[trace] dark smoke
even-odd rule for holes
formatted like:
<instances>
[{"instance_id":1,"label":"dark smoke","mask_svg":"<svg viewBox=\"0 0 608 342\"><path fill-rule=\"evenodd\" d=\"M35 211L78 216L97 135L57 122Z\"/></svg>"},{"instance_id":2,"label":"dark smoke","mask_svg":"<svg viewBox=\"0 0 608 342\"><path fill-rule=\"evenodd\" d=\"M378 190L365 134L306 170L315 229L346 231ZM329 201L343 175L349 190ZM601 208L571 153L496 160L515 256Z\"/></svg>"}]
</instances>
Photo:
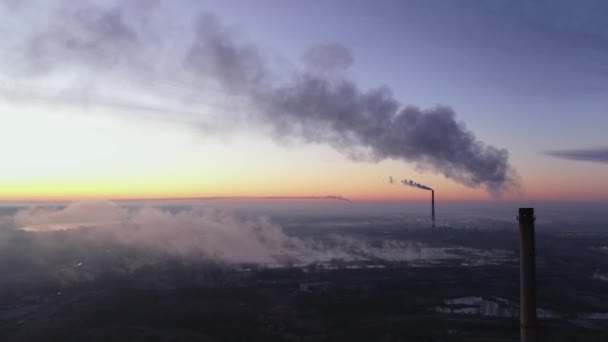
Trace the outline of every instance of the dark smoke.
<instances>
[{"instance_id":1,"label":"dark smoke","mask_svg":"<svg viewBox=\"0 0 608 342\"><path fill-rule=\"evenodd\" d=\"M426 109L403 105L394 98L389 88L381 87L363 90L348 78L347 71L354 59L350 50L339 44L327 44L313 48L304 54L305 66L291 71L275 68L256 46L240 42L212 14L201 14L192 29L193 40L184 45L174 44L173 39L163 28L170 19L152 12L164 10L161 5L143 10L137 6L122 4L111 8L90 5L80 8L66 5L50 19L50 27L41 34L34 34L14 63L29 73L48 73L62 69L85 70L80 76L98 78L118 74L119 80L129 79L143 91L156 95L165 89L157 86L159 80L175 86L163 94L169 103L177 98L203 97L209 89L218 90L245 104L247 121L263 125L275 139L327 144L355 160L378 162L389 158L414 163L419 169L435 172L469 187L482 187L494 194L499 194L514 182L507 150L488 145L481 141L460 122L451 108L444 106ZM226 121L237 123L243 113L223 113ZM139 109L147 106L135 104Z\"/></svg>"},{"instance_id":2,"label":"dark smoke","mask_svg":"<svg viewBox=\"0 0 608 342\"><path fill-rule=\"evenodd\" d=\"M578 161L586 161L604 163L608 163L608 148L596 148L592 149L565 150L551 151L546 152L547 155L563 159Z\"/></svg>"},{"instance_id":3,"label":"dark smoke","mask_svg":"<svg viewBox=\"0 0 608 342\"><path fill-rule=\"evenodd\" d=\"M421 189L433 191L433 189L427 186L416 182L412 180L411 180L404 179L400 182L404 185Z\"/></svg>"},{"instance_id":4,"label":"dark smoke","mask_svg":"<svg viewBox=\"0 0 608 342\"><path fill-rule=\"evenodd\" d=\"M424 110L409 106L404 108L394 99L390 90L384 87L362 91L351 81L342 77L328 77L308 69L293 73L290 79L283 82L273 81L267 66L253 47L235 44L219 25L214 17L207 15L200 18L197 38L186 59L188 67L197 74L214 76L219 84L230 92L246 96L256 108L260 119L271 126L273 135L279 139L300 138L310 142L328 144L355 159L378 161L386 159L398 159L416 163L419 167L441 173L447 177L471 187L483 187L493 192L500 192L511 180L507 150L495 148L480 141L456 119L453 110L447 107L440 107ZM317 64L345 66L350 59L344 57L345 47L336 53L336 46L332 44L330 53L321 53L321 48L316 48L313 54L317 59L340 59L334 63L329 62Z\"/></svg>"}]
</instances>

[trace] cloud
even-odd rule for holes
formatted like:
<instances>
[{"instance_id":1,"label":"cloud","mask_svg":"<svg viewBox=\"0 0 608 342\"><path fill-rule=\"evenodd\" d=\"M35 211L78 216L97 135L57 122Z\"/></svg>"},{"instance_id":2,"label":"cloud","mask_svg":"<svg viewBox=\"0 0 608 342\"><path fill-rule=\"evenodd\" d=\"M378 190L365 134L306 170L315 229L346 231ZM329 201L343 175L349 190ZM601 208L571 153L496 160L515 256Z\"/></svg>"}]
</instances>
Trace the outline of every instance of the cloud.
<instances>
[{"instance_id":1,"label":"cloud","mask_svg":"<svg viewBox=\"0 0 608 342\"><path fill-rule=\"evenodd\" d=\"M186 114L188 122L205 122L204 128L212 127L214 132L230 130L240 126L258 127L278 141L295 140L329 145L354 160L372 162L393 159L416 164L420 169L435 172L466 186L483 188L494 194L499 194L515 183L515 172L509 163L508 151L482 142L456 118L456 113L447 106L425 109L402 105L386 86L363 90L349 78L347 71L355 59L349 49L337 43L324 44L312 48L304 53L304 66L289 68L273 65L263 51L253 44L244 42L211 13L200 13L193 22L187 20L176 26L170 12L160 4L141 10L137 2L107 5L93 2L75 5L71 2L59 2L58 6L44 12L46 27L34 27L16 34L22 38L15 46L1 46L14 52L0 61L15 79L27 79L37 85L57 87L58 74L65 89L56 95L57 100L77 104L96 104L146 112L147 107L156 114L171 115L171 108L175 108L175 118ZM220 109L221 114L211 119L200 111L201 120L192 120L204 100L218 98L242 105L232 110ZM165 103L161 106L137 102L139 98L162 99Z\"/></svg>"},{"instance_id":2,"label":"cloud","mask_svg":"<svg viewBox=\"0 0 608 342\"><path fill-rule=\"evenodd\" d=\"M586 161L602 163L608 163L608 148L593 148L589 149L562 150L547 151L545 154L554 157L568 160L581 161Z\"/></svg>"}]
</instances>

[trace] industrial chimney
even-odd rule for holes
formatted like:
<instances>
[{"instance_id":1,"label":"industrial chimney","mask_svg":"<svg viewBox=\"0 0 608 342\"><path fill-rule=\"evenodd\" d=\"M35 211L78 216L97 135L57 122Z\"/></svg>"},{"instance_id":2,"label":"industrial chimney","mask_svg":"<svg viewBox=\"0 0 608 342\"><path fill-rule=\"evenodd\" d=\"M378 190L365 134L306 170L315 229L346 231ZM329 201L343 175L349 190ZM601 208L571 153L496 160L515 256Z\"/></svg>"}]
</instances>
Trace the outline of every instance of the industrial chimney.
<instances>
[{"instance_id":1,"label":"industrial chimney","mask_svg":"<svg viewBox=\"0 0 608 342\"><path fill-rule=\"evenodd\" d=\"M520 208L518 217L519 225L520 247L520 316L521 342L537 342L537 323L536 300L536 275L535 252L535 217L533 208Z\"/></svg>"},{"instance_id":2,"label":"industrial chimney","mask_svg":"<svg viewBox=\"0 0 608 342\"><path fill-rule=\"evenodd\" d=\"M435 228L435 206L434 189L431 188L425 185L415 182L411 180L404 179L400 182L404 185L420 189L431 191L432 195L432 228ZM389 176L389 183L393 185L393 178Z\"/></svg>"},{"instance_id":3,"label":"industrial chimney","mask_svg":"<svg viewBox=\"0 0 608 342\"><path fill-rule=\"evenodd\" d=\"M432 191L432 228L435 228L435 203L434 190L430 190Z\"/></svg>"}]
</instances>

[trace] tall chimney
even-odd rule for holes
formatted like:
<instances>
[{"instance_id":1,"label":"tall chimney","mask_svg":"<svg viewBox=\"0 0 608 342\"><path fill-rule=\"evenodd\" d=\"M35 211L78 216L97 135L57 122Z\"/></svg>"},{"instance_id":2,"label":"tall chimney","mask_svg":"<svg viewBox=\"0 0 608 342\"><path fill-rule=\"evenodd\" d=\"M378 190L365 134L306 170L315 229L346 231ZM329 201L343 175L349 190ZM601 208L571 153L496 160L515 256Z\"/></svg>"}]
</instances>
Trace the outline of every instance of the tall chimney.
<instances>
[{"instance_id":1,"label":"tall chimney","mask_svg":"<svg viewBox=\"0 0 608 342\"><path fill-rule=\"evenodd\" d=\"M435 228L435 205L434 190L430 190L432 191L432 228Z\"/></svg>"},{"instance_id":2,"label":"tall chimney","mask_svg":"<svg viewBox=\"0 0 608 342\"><path fill-rule=\"evenodd\" d=\"M537 323L536 300L536 275L535 252L535 217L533 208L520 208L518 218L519 224L520 246L520 316L521 342L533 342L537 341Z\"/></svg>"}]
</instances>

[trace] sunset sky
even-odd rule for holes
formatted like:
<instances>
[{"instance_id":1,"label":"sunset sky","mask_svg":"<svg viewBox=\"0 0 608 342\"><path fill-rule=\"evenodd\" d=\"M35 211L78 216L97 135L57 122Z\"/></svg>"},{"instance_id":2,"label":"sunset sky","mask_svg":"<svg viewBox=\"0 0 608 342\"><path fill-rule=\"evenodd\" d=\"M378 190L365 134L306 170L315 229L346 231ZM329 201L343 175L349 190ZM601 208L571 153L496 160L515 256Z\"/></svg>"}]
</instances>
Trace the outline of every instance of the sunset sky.
<instances>
[{"instance_id":1,"label":"sunset sky","mask_svg":"<svg viewBox=\"0 0 608 342\"><path fill-rule=\"evenodd\" d=\"M200 197L314 196L339 195L358 201L392 201L428 199L428 192L387 182L389 177L413 179L436 189L438 199L449 201L608 201L608 112L608 4L602 1L271 1L20 1L0 0L0 173L0 200L51 200ZM326 114L321 105L307 111L315 125L304 119L292 128L289 116L267 116L263 108L292 108L256 106L259 85L289 83L290 75L304 74L304 70L330 82L350 81L363 93L384 86L401 107L450 108L478 141L508 151L509 181L496 196L485 179L476 184L467 183L469 166L452 173L450 168L457 163L436 149L419 149L415 157L397 152L378 153L380 147L355 131L341 132L339 122L317 135L313 127L324 127ZM210 46L200 45L203 38L235 50L247 58L233 65L249 69L232 68L220 81L230 80L230 88L216 84L218 63L231 63L235 56L228 54L208 65L192 59L193 51L205 56ZM258 59L270 68L246 85L242 73L257 72ZM354 157L352 152L370 152L372 157ZM203 71L193 74L190 64ZM363 112L367 124L375 122ZM282 124L291 127L281 134ZM319 45L326 50L310 50Z\"/></svg>"}]
</instances>

